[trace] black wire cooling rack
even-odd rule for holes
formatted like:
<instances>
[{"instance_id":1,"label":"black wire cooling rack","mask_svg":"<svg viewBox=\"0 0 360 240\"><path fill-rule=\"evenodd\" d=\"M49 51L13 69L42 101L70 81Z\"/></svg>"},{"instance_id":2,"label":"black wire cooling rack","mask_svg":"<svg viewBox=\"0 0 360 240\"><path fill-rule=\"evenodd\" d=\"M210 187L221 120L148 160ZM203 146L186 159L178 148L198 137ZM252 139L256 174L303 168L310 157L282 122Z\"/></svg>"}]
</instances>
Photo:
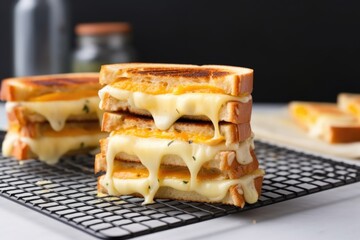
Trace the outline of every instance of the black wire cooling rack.
<instances>
[{"instance_id":1,"label":"black wire cooling rack","mask_svg":"<svg viewBox=\"0 0 360 240\"><path fill-rule=\"evenodd\" d=\"M226 205L167 200L157 200L155 204L142 206L142 199L127 196L122 198L96 196L96 179L93 173L93 156L82 155L64 159L58 164L54 166L48 166L41 162L33 160L29 160L21 163L13 159L0 156L0 195L39 212L65 223L94 236L104 239L124 239L182 226L226 215L232 213L248 210L295 198L317 192L360 181L360 167L355 166L301 153L257 141L256 146L256 152L262 168L266 170L266 175L264 180L262 196L256 204L246 205L244 209Z\"/></svg>"}]
</instances>

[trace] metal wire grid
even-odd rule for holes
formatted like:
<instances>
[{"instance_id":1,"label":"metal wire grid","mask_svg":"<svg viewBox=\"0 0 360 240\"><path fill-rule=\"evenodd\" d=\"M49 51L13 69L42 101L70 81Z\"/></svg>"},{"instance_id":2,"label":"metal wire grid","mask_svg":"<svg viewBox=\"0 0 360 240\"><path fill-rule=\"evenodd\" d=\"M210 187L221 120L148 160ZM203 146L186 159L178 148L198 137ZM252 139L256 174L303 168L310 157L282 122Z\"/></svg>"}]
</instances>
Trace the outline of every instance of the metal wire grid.
<instances>
[{"instance_id":1,"label":"metal wire grid","mask_svg":"<svg viewBox=\"0 0 360 240\"><path fill-rule=\"evenodd\" d=\"M248 205L243 209L226 205L167 200L157 200L155 204L142 206L142 199L128 196L119 198L115 197L96 197L96 179L93 175L93 157L84 155L63 159L60 164L53 166L47 166L38 161L32 160L27 161L22 164L11 158L0 157L0 195L40 212L99 238L106 239L124 239L182 226L218 217L237 212L256 208L332 188L360 181L360 171L359 167L301 153L264 143L256 142L256 151L261 165L267 172L264 180L262 196L256 204Z\"/></svg>"}]
</instances>

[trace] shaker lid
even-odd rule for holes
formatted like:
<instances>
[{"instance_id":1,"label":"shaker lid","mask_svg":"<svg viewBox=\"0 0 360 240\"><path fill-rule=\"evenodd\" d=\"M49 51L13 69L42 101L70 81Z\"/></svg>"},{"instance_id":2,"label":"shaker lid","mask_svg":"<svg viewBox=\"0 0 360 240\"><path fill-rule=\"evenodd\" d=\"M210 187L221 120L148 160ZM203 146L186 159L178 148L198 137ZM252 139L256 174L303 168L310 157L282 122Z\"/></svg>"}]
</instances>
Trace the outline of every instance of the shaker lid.
<instances>
[{"instance_id":1,"label":"shaker lid","mask_svg":"<svg viewBox=\"0 0 360 240\"><path fill-rule=\"evenodd\" d=\"M129 23L125 22L100 22L98 23L83 23L76 25L75 29L75 33L78 35L104 35L116 33L127 33L131 32L131 26Z\"/></svg>"}]
</instances>

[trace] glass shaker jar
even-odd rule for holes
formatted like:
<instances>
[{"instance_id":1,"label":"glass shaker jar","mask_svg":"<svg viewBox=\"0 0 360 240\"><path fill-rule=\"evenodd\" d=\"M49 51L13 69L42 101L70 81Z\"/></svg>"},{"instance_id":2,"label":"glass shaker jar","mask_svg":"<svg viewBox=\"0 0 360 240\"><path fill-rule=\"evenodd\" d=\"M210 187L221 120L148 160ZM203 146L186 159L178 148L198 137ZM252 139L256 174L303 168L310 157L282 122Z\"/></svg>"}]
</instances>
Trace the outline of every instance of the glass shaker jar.
<instances>
[{"instance_id":1,"label":"glass shaker jar","mask_svg":"<svg viewBox=\"0 0 360 240\"><path fill-rule=\"evenodd\" d=\"M68 0L18 0L14 7L14 76L21 76L49 74L68 72L70 67L69 62L70 25L69 18L69 4Z\"/></svg>"},{"instance_id":2,"label":"glass shaker jar","mask_svg":"<svg viewBox=\"0 0 360 240\"><path fill-rule=\"evenodd\" d=\"M132 62L136 60L135 51L131 43L131 32L132 30L130 24L122 22L115 22L113 23L90 23L80 24L76 26L75 30L77 37L77 48L74 52L72 66L74 72L98 72L103 64L117 63Z\"/></svg>"}]
</instances>

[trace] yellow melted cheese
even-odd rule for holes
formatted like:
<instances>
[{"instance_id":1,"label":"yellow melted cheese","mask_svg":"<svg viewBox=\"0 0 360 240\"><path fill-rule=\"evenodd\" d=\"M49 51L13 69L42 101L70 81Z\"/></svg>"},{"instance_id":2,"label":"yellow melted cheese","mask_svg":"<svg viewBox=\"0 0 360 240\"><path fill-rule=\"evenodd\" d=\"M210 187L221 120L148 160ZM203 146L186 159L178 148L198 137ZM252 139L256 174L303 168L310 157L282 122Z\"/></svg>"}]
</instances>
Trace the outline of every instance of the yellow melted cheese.
<instances>
[{"instance_id":1,"label":"yellow melted cheese","mask_svg":"<svg viewBox=\"0 0 360 240\"><path fill-rule=\"evenodd\" d=\"M11 156L14 142L19 139L23 142L28 144L32 152L38 156L39 160L43 161L49 164L54 164L58 162L59 158L69 151L83 148L92 147L96 147L100 139L106 137L107 134L101 133L90 135L73 136L63 137L43 137L35 139L24 137L20 137L16 134L8 133L5 137L2 148L2 152L4 156Z\"/></svg>"},{"instance_id":2,"label":"yellow melted cheese","mask_svg":"<svg viewBox=\"0 0 360 240\"><path fill-rule=\"evenodd\" d=\"M55 131L59 131L63 129L65 125L66 120L71 116L82 115L96 113L101 120L102 115L102 111L98 107L100 100L96 95L95 97L85 98L76 100L62 101L53 101L45 102L41 101L25 102L6 102L6 111L10 112L14 107L19 106L25 107L27 109L32 112L34 112L45 117Z\"/></svg>"},{"instance_id":3,"label":"yellow melted cheese","mask_svg":"<svg viewBox=\"0 0 360 240\"><path fill-rule=\"evenodd\" d=\"M198 181L197 176L203 164L213 159L219 151L228 150L236 151L237 159L240 164L247 164L253 161L250 150L253 144L253 139L251 138L243 142L226 145L223 143L213 146L204 144L192 143L185 141L154 138L142 138L130 135L121 135L111 134L108 139L108 143L106 153L107 171L105 176L101 181L102 186L107 189L108 193L112 195L127 194L137 192L143 195L145 199L144 203L151 203L157 191L161 185L158 179L158 175L161 161L165 155L176 155L183 159L190 173L190 179L187 191L195 191L213 200L223 198L228 191L230 186L241 182L234 182L235 180L227 181L219 189L217 184L213 185L207 185ZM121 152L136 156L140 159L141 163L148 169L149 174L148 178L136 180L124 180L125 186L119 186L113 178L114 166L114 157ZM249 190L248 196L253 195L255 196L252 190ZM165 181L162 186L167 186Z\"/></svg>"},{"instance_id":4,"label":"yellow melted cheese","mask_svg":"<svg viewBox=\"0 0 360 240\"><path fill-rule=\"evenodd\" d=\"M230 187L235 185L240 186L243 192L242 193L247 203L255 203L258 199L258 193L255 186L254 179L263 176L264 174L263 170L258 169L253 172L245 176L238 179L216 180L204 180L197 182L195 186L188 182L184 183L183 179L169 178L159 179L156 185L153 184L150 178L128 179L113 178L111 179L113 186L113 194L127 195L128 194L138 193L145 197L144 204L153 202L152 198L156 191L154 193L153 187L170 187L179 191L194 192L206 197L211 201L222 201L226 196ZM106 187L107 180L101 177L100 184L109 190L107 185Z\"/></svg>"},{"instance_id":5,"label":"yellow melted cheese","mask_svg":"<svg viewBox=\"0 0 360 240\"><path fill-rule=\"evenodd\" d=\"M99 91L100 100L104 98L105 93L109 93L113 97L119 100L127 101L130 106L134 108L145 110L151 113L157 128L161 130L167 130L181 117L186 115L191 116L207 116L212 122L215 129L215 134L213 139L222 139L219 129L219 113L222 106L229 101L235 101L245 103L251 100L251 96L237 97L223 94L203 93L185 93L180 95L168 94L153 95L141 92L134 92L117 88L108 85Z\"/></svg>"}]
</instances>

